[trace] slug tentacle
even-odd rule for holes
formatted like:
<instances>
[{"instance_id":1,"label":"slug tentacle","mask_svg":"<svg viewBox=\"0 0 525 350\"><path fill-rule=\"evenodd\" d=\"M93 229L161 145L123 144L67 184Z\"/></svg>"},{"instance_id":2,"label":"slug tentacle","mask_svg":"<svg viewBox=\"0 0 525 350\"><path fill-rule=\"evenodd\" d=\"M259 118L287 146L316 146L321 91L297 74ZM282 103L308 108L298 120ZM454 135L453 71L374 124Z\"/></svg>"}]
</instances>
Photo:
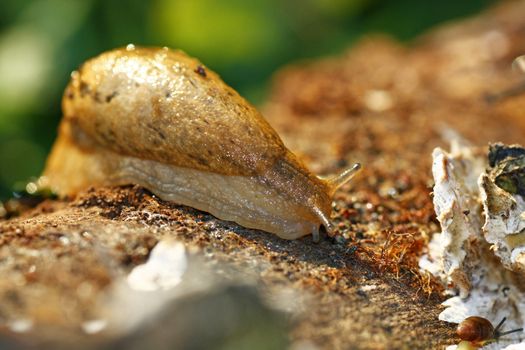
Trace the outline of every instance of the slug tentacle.
<instances>
[{"instance_id":1,"label":"slug tentacle","mask_svg":"<svg viewBox=\"0 0 525 350\"><path fill-rule=\"evenodd\" d=\"M317 225L313 225L312 228L312 238L315 243L318 243L320 241L319 226Z\"/></svg>"},{"instance_id":2,"label":"slug tentacle","mask_svg":"<svg viewBox=\"0 0 525 350\"><path fill-rule=\"evenodd\" d=\"M246 227L268 231L286 239L294 239L313 233L314 239L319 240L319 226L323 224L330 235L333 231L330 222L332 196L336 190L354 176L360 167L359 163L328 180L321 179L310 172L284 145L277 133L256 109L200 62L179 51L173 51L166 48L130 48L110 51L88 61L72 76L62 100L63 117L59 130L59 135L48 158L44 174L53 190L60 195L73 195L87 186L106 185L140 184L163 199L190 206L210 213L221 219L234 221Z\"/></svg>"},{"instance_id":3,"label":"slug tentacle","mask_svg":"<svg viewBox=\"0 0 525 350\"><path fill-rule=\"evenodd\" d=\"M360 163L355 163L350 167L342 171L341 173L329 178L326 180L329 186L330 190L330 194L331 196L343 185L349 181L360 171L362 167Z\"/></svg>"},{"instance_id":4,"label":"slug tentacle","mask_svg":"<svg viewBox=\"0 0 525 350\"><path fill-rule=\"evenodd\" d=\"M331 236L333 231L333 226L330 221L328 217L323 213L321 209L315 206L313 206L312 209L317 217L318 217L321 223L325 228L328 234Z\"/></svg>"}]
</instances>

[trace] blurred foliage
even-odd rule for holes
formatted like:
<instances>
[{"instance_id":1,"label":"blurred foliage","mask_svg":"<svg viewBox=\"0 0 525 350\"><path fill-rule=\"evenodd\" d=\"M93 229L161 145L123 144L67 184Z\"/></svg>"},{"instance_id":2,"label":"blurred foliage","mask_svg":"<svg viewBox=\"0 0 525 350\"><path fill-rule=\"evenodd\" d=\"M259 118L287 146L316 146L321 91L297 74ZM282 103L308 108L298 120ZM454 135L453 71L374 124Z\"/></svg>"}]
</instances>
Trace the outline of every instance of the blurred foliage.
<instances>
[{"instance_id":1,"label":"blurred foliage","mask_svg":"<svg viewBox=\"0 0 525 350\"><path fill-rule=\"evenodd\" d=\"M181 49L198 58L221 75L223 79L254 103L262 101L272 73L282 65L295 60L339 53L366 32L386 32L402 40L408 40L429 27L442 21L469 15L489 5L490 0L443 0L439 2L412 0L385 1L375 0L140 0L119 1L101 0L1 0L0 5L0 198L6 198L17 181L23 181L40 173L43 167L46 155L56 135L56 129L61 115L60 108L61 95L72 71L85 60L103 51L128 44L167 46Z\"/></svg>"}]
</instances>

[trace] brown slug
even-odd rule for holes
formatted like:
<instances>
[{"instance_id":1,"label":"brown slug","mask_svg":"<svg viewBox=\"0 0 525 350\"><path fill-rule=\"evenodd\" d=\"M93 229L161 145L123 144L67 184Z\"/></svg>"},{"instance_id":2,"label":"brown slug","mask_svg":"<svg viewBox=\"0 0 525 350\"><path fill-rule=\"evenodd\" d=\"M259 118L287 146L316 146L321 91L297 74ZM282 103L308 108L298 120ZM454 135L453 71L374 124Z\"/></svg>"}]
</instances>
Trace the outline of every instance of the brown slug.
<instances>
[{"instance_id":1,"label":"brown slug","mask_svg":"<svg viewBox=\"0 0 525 350\"><path fill-rule=\"evenodd\" d=\"M107 52L89 60L73 73L62 100L63 117L59 129L59 134L46 163L44 174L51 189L60 195L72 195L81 189L91 185L140 184L163 199L186 205L208 212L221 219L234 221L245 227L265 230L286 239L293 239L312 233L317 241L321 224L331 233L330 217L332 197L336 189L353 177L360 167L358 163L331 179L322 179L312 174L285 146L276 132L255 108L221 80L218 75L184 53L163 48L141 48L131 46Z\"/></svg>"}]
</instances>

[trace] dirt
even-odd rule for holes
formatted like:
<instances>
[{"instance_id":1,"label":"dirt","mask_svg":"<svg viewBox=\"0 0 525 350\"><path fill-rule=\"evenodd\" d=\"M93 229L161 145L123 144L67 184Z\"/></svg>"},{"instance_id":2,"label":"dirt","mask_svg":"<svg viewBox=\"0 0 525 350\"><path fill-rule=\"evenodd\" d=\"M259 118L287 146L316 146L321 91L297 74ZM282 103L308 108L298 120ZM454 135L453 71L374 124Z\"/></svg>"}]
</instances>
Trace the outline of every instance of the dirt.
<instances>
[{"instance_id":1,"label":"dirt","mask_svg":"<svg viewBox=\"0 0 525 350\"><path fill-rule=\"evenodd\" d=\"M509 93L525 82L525 75L510 70L512 60L525 51L525 26L520 15L525 9L525 2L505 2L478 17L434 30L407 47L385 37L366 38L341 56L286 67L276 74L272 94L262 111L290 149L299 155L315 173L325 175L335 173L359 160L365 169L352 183L343 187L335 196L332 215L337 237L325 237L317 245L310 237L288 242L265 232L246 229L234 223L221 221L206 213L160 200L143 188L136 186L90 189L71 199L49 200L15 218L0 222L0 320L31 319L34 326L29 335L19 336L3 325L3 336L22 344L66 334L75 339L86 339L80 328L81 323L95 317L97 299L119 278L147 259L151 250L159 240L170 236L182 242L192 251L203 256L210 266L236 266L240 274L255 274L259 284L269 289L289 288L310 294L315 302L290 317L290 342L294 345L306 340L321 349L419 349L440 348L458 341L454 334L455 326L438 320L444 288L434 278L420 271L417 264L432 234L439 231L432 204L431 152L434 147L448 147L450 139L459 137L475 145L486 145L490 142L520 143L525 131L521 113L525 104L525 94Z\"/></svg>"}]
</instances>

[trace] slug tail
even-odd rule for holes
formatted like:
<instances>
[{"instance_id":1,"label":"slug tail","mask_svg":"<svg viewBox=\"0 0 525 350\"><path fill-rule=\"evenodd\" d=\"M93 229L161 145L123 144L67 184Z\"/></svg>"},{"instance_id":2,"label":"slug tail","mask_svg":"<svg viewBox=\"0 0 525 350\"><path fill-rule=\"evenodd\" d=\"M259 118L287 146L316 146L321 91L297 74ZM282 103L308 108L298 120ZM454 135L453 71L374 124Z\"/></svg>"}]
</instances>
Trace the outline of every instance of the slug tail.
<instances>
[{"instance_id":1,"label":"slug tail","mask_svg":"<svg viewBox=\"0 0 525 350\"><path fill-rule=\"evenodd\" d=\"M332 195L343 185L349 181L360 171L362 167L360 163L355 163L350 167L344 170L339 174L332 177L327 180L328 185L330 189L330 195Z\"/></svg>"}]
</instances>

